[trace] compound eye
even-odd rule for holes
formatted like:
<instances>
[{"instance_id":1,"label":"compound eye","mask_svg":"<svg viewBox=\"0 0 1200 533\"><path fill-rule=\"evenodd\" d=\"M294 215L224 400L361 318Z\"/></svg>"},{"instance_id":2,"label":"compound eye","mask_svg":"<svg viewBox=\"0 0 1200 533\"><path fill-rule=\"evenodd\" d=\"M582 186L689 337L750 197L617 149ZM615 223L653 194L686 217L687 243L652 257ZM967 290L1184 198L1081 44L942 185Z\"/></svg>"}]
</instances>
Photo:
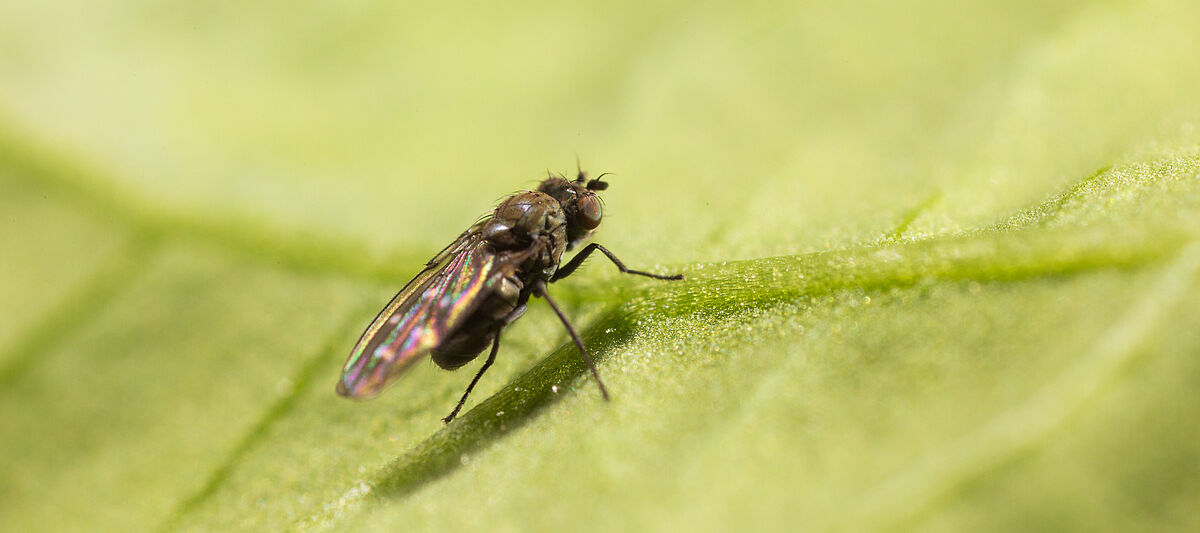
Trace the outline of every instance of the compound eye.
<instances>
[{"instance_id":1,"label":"compound eye","mask_svg":"<svg viewBox=\"0 0 1200 533\"><path fill-rule=\"evenodd\" d=\"M581 226L588 230L593 230L600 224L602 217L602 211L599 199L593 195L586 195L579 199L577 203L577 220Z\"/></svg>"}]
</instances>

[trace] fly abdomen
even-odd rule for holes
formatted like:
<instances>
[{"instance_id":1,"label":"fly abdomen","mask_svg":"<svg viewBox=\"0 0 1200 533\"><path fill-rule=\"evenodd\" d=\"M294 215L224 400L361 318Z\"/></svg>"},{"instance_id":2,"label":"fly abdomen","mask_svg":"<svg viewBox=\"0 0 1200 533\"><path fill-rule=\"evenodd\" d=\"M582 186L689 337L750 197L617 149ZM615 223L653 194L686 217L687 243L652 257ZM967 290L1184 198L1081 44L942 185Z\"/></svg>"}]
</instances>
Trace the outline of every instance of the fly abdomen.
<instances>
[{"instance_id":1,"label":"fly abdomen","mask_svg":"<svg viewBox=\"0 0 1200 533\"><path fill-rule=\"evenodd\" d=\"M431 351L431 357L438 366L447 370L456 369L474 360L491 342L499 328L511 322L513 313L518 307L523 284L518 278L508 276L496 278L492 284L490 292L475 311L466 319L462 326Z\"/></svg>"},{"instance_id":2,"label":"fly abdomen","mask_svg":"<svg viewBox=\"0 0 1200 533\"><path fill-rule=\"evenodd\" d=\"M492 341L496 331L495 326L484 321L479 321L469 325L459 332L450 337L440 346L431 351L431 357L435 364L446 370L454 370L463 366L475 359Z\"/></svg>"}]
</instances>

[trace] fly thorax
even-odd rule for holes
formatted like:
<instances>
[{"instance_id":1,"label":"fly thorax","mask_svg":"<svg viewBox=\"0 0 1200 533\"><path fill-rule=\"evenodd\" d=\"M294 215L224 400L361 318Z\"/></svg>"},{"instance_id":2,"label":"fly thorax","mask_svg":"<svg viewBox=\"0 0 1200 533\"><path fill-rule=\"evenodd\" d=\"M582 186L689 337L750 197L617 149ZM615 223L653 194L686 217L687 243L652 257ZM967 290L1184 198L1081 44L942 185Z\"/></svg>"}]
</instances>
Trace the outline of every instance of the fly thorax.
<instances>
[{"instance_id":1,"label":"fly thorax","mask_svg":"<svg viewBox=\"0 0 1200 533\"><path fill-rule=\"evenodd\" d=\"M537 192L528 192L512 196L499 205L483 229L483 237L498 250L510 250L526 247L544 232L547 224L547 212L548 198Z\"/></svg>"}]
</instances>

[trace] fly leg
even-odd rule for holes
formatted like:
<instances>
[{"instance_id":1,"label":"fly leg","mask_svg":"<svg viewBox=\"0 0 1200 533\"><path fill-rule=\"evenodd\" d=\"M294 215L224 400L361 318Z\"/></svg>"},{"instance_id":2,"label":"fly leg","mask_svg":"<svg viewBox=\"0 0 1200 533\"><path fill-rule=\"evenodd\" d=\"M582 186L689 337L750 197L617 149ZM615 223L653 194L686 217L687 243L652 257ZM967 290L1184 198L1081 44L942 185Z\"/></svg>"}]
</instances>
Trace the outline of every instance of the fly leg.
<instances>
[{"instance_id":1,"label":"fly leg","mask_svg":"<svg viewBox=\"0 0 1200 533\"><path fill-rule=\"evenodd\" d=\"M580 337L567 318L554 301L548 294L545 282L539 279L534 287L535 293L546 300L565 327L576 345L580 351L583 358L600 388L603 398L607 401L609 398L607 391L600 377L592 359L588 353Z\"/></svg>"},{"instance_id":2,"label":"fly leg","mask_svg":"<svg viewBox=\"0 0 1200 533\"><path fill-rule=\"evenodd\" d=\"M522 301L510 312L496 328L492 343L492 347L488 357L483 365L470 383L457 405L447 417L443 418L443 422L447 424L452 421L463 407L467 398L482 376L485 372L494 362L498 349L501 330L506 326L522 316L528 307Z\"/></svg>"},{"instance_id":3,"label":"fly leg","mask_svg":"<svg viewBox=\"0 0 1200 533\"><path fill-rule=\"evenodd\" d=\"M448 416L442 419L446 425L455 418L464 405L467 398L482 376L494 362L498 350L500 338L500 334L502 327L498 327L495 332L490 353L488 357L478 372L468 386L466 390L454 409Z\"/></svg>"},{"instance_id":4,"label":"fly leg","mask_svg":"<svg viewBox=\"0 0 1200 533\"><path fill-rule=\"evenodd\" d=\"M558 269L550 281L553 282L566 277L573 273L593 251L598 250L608 257L619 269L623 273L639 275L662 280L683 280L683 274L669 275L661 275L635 270L629 269L611 252L602 246L596 243L591 243L578 252L570 261Z\"/></svg>"}]
</instances>

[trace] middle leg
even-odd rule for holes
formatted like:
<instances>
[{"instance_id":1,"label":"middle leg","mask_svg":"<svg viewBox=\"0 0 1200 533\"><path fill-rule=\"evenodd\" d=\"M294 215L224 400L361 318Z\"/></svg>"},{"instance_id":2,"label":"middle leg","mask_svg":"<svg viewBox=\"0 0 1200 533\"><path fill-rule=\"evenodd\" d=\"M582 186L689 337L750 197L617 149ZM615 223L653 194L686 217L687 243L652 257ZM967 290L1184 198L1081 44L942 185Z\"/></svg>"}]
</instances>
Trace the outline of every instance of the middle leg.
<instances>
[{"instance_id":1,"label":"middle leg","mask_svg":"<svg viewBox=\"0 0 1200 533\"><path fill-rule=\"evenodd\" d=\"M468 386L466 390L454 409L447 417L443 418L443 422L447 424L455 418L464 405L467 398L482 376L494 362L498 349L501 331L502 328L498 327L495 332L490 353L483 365Z\"/></svg>"}]
</instances>

